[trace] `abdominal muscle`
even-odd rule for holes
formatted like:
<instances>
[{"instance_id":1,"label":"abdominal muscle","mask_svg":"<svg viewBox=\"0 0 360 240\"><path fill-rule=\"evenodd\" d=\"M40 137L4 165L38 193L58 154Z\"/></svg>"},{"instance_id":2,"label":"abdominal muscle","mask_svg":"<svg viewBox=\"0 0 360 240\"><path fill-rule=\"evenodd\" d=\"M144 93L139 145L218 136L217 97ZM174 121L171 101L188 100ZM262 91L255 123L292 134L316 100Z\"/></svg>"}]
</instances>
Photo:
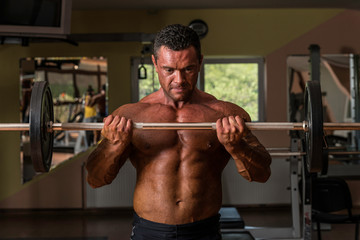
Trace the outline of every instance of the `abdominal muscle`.
<instances>
[{"instance_id":1,"label":"abdominal muscle","mask_svg":"<svg viewBox=\"0 0 360 240\"><path fill-rule=\"evenodd\" d=\"M216 215L220 209L222 200L221 177L221 173L226 164L227 160L219 159L217 155L208 156L193 149L180 148L171 148L155 156L146 158L140 154L131 157L131 160L137 170L137 182L134 194L134 209L140 217L156 222L168 224L184 224L204 219Z\"/></svg>"}]
</instances>

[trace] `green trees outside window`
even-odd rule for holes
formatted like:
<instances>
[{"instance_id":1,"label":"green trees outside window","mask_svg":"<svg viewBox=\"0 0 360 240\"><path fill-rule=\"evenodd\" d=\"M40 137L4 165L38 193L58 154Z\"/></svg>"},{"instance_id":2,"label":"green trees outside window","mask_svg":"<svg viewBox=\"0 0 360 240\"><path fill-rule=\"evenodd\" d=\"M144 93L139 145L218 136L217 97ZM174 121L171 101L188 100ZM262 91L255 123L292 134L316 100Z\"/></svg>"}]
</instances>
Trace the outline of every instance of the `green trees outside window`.
<instances>
[{"instance_id":1,"label":"green trees outside window","mask_svg":"<svg viewBox=\"0 0 360 240\"><path fill-rule=\"evenodd\" d=\"M235 103L245 109L250 114L252 121L259 121L259 64L257 63L204 63L204 73L204 90L213 95L218 99ZM147 79L138 79L139 89L139 99L140 99L153 92L159 89L158 77L152 64L144 64L147 71Z\"/></svg>"},{"instance_id":2,"label":"green trees outside window","mask_svg":"<svg viewBox=\"0 0 360 240\"><path fill-rule=\"evenodd\" d=\"M204 88L205 91L213 95L220 100L232 102L245 109L250 115L253 121L257 121L259 117L258 116L258 67L258 63L218 63L216 64L205 64L204 69L205 73Z\"/></svg>"}]
</instances>

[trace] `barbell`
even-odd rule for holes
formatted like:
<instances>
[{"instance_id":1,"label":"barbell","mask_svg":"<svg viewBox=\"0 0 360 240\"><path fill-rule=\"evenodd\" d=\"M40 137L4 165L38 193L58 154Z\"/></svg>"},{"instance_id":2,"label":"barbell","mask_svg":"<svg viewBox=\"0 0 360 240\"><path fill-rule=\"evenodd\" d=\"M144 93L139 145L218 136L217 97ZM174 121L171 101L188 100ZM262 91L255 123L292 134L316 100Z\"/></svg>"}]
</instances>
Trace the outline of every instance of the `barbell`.
<instances>
[{"instance_id":1,"label":"barbell","mask_svg":"<svg viewBox=\"0 0 360 240\"><path fill-rule=\"evenodd\" d=\"M53 101L51 91L47 82L43 81L39 81L34 83L32 90L30 105L30 119L29 123L4 123L0 124L0 131L29 131L31 151L30 154L35 171L40 172L48 172L51 166L53 146L54 131L81 130L101 130L103 127L103 123L54 123ZM309 172L320 172L323 167L323 130L360 130L360 123L323 123L322 118L322 105L320 81L308 81L305 90L305 120L302 122L296 122L292 123L286 122L249 122L244 124L251 130L284 130L305 131L305 152L297 155L300 156L305 156L306 165ZM216 123L182 123L178 122L174 123L140 123L138 122L133 124L135 129L152 130L212 130L216 129ZM298 154L289 152L291 153L279 154L277 156L289 156Z\"/></svg>"}]
</instances>

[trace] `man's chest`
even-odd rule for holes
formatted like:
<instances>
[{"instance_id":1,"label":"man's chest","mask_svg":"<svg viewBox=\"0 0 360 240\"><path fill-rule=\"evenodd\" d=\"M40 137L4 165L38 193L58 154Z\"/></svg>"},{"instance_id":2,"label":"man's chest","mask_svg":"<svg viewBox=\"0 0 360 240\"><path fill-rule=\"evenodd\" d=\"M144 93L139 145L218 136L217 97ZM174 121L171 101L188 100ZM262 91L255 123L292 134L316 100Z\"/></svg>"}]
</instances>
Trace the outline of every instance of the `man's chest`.
<instances>
[{"instance_id":1,"label":"man's chest","mask_svg":"<svg viewBox=\"0 0 360 240\"><path fill-rule=\"evenodd\" d=\"M174 108L159 104L155 104L154 106L150 106L142 109L130 117L134 122L155 122L159 123L164 122L214 122L225 115L222 112L210 107L205 105L195 104L190 105L184 107L180 109L174 109Z\"/></svg>"},{"instance_id":2,"label":"man's chest","mask_svg":"<svg viewBox=\"0 0 360 240\"><path fill-rule=\"evenodd\" d=\"M215 130L134 130L133 139L133 145L139 150L145 152L152 152L163 151L167 149L175 150L176 149L180 150L187 149L193 151L206 151L218 148L220 144L217 139L216 132ZM216 111L206 106L195 106L193 107L185 107L179 110L175 110L171 108L163 107L153 107L145 109L132 120L135 122L195 122L215 122L218 118L222 117L222 113Z\"/></svg>"}]
</instances>

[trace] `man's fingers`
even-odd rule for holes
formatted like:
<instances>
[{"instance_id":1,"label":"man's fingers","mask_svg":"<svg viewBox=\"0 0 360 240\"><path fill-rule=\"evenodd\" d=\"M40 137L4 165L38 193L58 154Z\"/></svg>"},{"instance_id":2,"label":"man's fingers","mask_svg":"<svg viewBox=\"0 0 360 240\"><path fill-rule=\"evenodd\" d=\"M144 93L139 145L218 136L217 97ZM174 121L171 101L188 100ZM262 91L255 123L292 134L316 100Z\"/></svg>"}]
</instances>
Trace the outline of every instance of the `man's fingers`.
<instances>
[{"instance_id":1,"label":"man's fingers","mask_svg":"<svg viewBox=\"0 0 360 240\"><path fill-rule=\"evenodd\" d=\"M216 128L219 129L219 133L224 134L232 134L243 133L246 131L246 127L244 119L237 115L235 116L229 116L218 119L216 123Z\"/></svg>"},{"instance_id":2,"label":"man's fingers","mask_svg":"<svg viewBox=\"0 0 360 240\"><path fill-rule=\"evenodd\" d=\"M111 115L108 116L103 119L103 121L105 126L107 126L112 122L113 118L113 116Z\"/></svg>"},{"instance_id":3,"label":"man's fingers","mask_svg":"<svg viewBox=\"0 0 360 240\"><path fill-rule=\"evenodd\" d=\"M104 118L104 127L107 127L114 131L124 131L126 128L127 130L131 129L132 123L133 122L129 119L127 119L124 117L115 116L109 115L108 117Z\"/></svg>"},{"instance_id":4,"label":"man's fingers","mask_svg":"<svg viewBox=\"0 0 360 240\"><path fill-rule=\"evenodd\" d=\"M241 129L241 125L239 124L238 123L235 118L234 116L230 116L228 117L231 129L231 133L232 131L233 133L237 131L240 131Z\"/></svg>"},{"instance_id":5,"label":"man's fingers","mask_svg":"<svg viewBox=\"0 0 360 240\"><path fill-rule=\"evenodd\" d=\"M243 118L241 118L241 117L237 115L236 117L235 115L235 119L238 124L238 125L242 125L244 122Z\"/></svg>"},{"instance_id":6,"label":"man's fingers","mask_svg":"<svg viewBox=\"0 0 360 240\"><path fill-rule=\"evenodd\" d=\"M245 123L244 119L239 116L235 116L235 120L237 124L239 127L239 131L242 131L240 132L244 131L246 126L245 127Z\"/></svg>"},{"instance_id":7,"label":"man's fingers","mask_svg":"<svg viewBox=\"0 0 360 240\"><path fill-rule=\"evenodd\" d=\"M227 117L223 117L225 118L222 118L222 126L225 131L229 131L229 127L230 127L229 121Z\"/></svg>"},{"instance_id":8,"label":"man's fingers","mask_svg":"<svg viewBox=\"0 0 360 240\"><path fill-rule=\"evenodd\" d=\"M221 128L222 130L222 119L218 119L216 122L216 129L220 130Z\"/></svg>"},{"instance_id":9,"label":"man's fingers","mask_svg":"<svg viewBox=\"0 0 360 240\"><path fill-rule=\"evenodd\" d=\"M119 131L124 131L124 127L127 120L123 117L122 116L119 122L116 126L116 130Z\"/></svg>"},{"instance_id":10,"label":"man's fingers","mask_svg":"<svg viewBox=\"0 0 360 240\"><path fill-rule=\"evenodd\" d=\"M131 130L132 125L132 121L129 119L124 118L126 117L122 117L118 125L117 126L117 130L121 132L127 132Z\"/></svg>"},{"instance_id":11,"label":"man's fingers","mask_svg":"<svg viewBox=\"0 0 360 240\"><path fill-rule=\"evenodd\" d=\"M129 131L132 129L132 121L133 120L129 119L128 118L126 126L126 130Z\"/></svg>"},{"instance_id":12,"label":"man's fingers","mask_svg":"<svg viewBox=\"0 0 360 240\"><path fill-rule=\"evenodd\" d=\"M118 123L119 125L121 118L120 120L119 116L115 116L112 121L109 125L110 130L113 131L117 131L118 127Z\"/></svg>"},{"instance_id":13,"label":"man's fingers","mask_svg":"<svg viewBox=\"0 0 360 240\"><path fill-rule=\"evenodd\" d=\"M238 122L240 127L240 131L242 132L242 136L245 137L247 136L250 131L247 127L245 123L246 121L246 119L239 117L241 116L236 116L236 118L235 118L237 122Z\"/></svg>"},{"instance_id":14,"label":"man's fingers","mask_svg":"<svg viewBox=\"0 0 360 240\"><path fill-rule=\"evenodd\" d=\"M104 121L104 126L101 132L102 135L106 138L112 143L118 143L119 141L123 142L127 142L130 140L131 136L132 126L132 122L131 120L124 117L117 116L119 115L113 116L109 115Z\"/></svg>"},{"instance_id":15,"label":"man's fingers","mask_svg":"<svg viewBox=\"0 0 360 240\"><path fill-rule=\"evenodd\" d=\"M223 132L227 133L229 132L234 133L243 129L242 126L243 126L242 119L240 119L237 115L236 117L232 116L228 116L221 119L221 125Z\"/></svg>"}]
</instances>

